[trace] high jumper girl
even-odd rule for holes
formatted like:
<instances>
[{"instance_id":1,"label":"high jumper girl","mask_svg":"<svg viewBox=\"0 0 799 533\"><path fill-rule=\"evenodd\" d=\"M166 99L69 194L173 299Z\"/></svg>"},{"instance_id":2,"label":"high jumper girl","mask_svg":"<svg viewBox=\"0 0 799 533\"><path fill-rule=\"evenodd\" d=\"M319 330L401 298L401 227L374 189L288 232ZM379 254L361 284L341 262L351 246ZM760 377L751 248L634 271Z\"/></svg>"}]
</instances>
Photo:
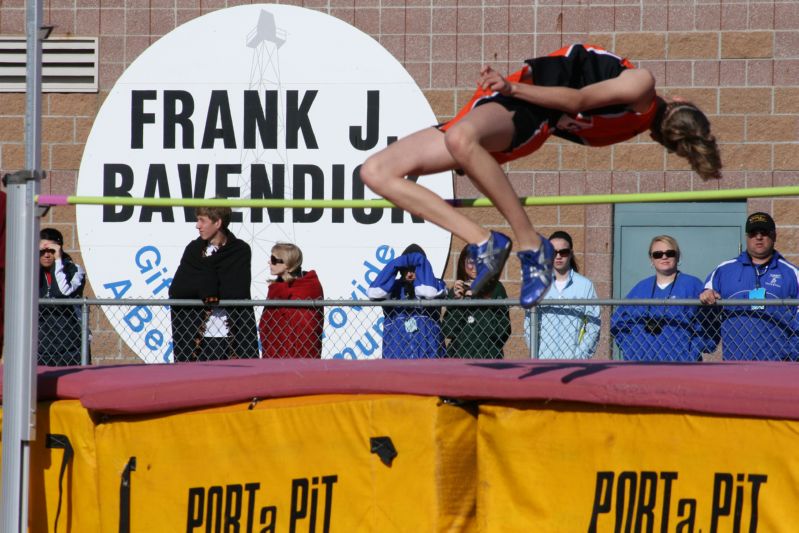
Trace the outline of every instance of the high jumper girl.
<instances>
[{"instance_id":1,"label":"high jumper girl","mask_svg":"<svg viewBox=\"0 0 799 533\"><path fill-rule=\"evenodd\" d=\"M486 230L428 189L404 178L409 175L427 175L449 170L463 171L484 195L489 198L507 220L515 236L522 270L521 305L527 309L537 303L551 282L553 250L549 242L536 233L501 165L534 152L553 134L571 141L592 146L605 146L629 139L649 129L651 137L669 151L687 159L695 172L705 179L720 177L721 160L708 118L694 105L680 100L668 101L656 94L654 77L648 70L635 68L630 62L597 46L574 44L544 57L527 60L522 69L506 77L486 65L480 73L477 91L471 101L451 120L434 128L424 129L401 139L368 158L361 168L361 178L371 189L396 205L449 231L471 244L477 264L477 276L472 285L473 294L480 294L500 274L511 249L511 240L502 233Z\"/></svg>"}]
</instances>

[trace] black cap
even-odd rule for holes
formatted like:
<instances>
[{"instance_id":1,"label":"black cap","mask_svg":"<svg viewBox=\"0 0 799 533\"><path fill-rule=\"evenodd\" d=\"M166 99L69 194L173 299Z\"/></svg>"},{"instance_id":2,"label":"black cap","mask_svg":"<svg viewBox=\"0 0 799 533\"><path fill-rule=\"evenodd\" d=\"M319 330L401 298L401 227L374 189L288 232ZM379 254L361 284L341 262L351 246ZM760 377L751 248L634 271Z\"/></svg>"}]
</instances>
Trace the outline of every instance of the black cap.
<instances>
[{"instance_id":1,"label":"black cap","mask_svg":"<svg viewBox=\"0 0 799 533\"><path fill-rule=\"evenodd\" d=\"M42 228L40 231L40 239L47 240L57 243L59 246L63 246L64 241L62 233L57 229L47 227L49 228Z\"/></svg>"},{"instance_id":2,"label":"black cap","mask_svg":"<svg viewBox=\"0 0 799 533\"><path fill-rule=\"evenodd\" d=\"M774 233L776 229L775 223L772 217L768 214L764 212L757 212L750 215L747 219L745 227L746 234L748 233L759 231L765 231L770 233Z\"/></svg>"}]
</instances>

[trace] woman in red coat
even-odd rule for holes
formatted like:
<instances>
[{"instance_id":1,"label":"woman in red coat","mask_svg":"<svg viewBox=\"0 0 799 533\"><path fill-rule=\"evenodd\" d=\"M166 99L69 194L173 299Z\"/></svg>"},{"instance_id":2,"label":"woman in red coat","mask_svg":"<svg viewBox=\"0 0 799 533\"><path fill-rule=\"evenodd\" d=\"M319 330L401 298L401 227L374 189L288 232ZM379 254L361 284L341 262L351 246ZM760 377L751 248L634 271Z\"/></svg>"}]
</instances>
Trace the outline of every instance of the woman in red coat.
<instances>
[{"instance_id":1,"label":"woman in red coat","mask_svg":"<svg viewBox=\"0 0 799 533\"><path fill-rule=\"evenodd\" d=\"M263 358L321 358L322 338L324 315L323 306L317 307L265 307L260 320L259 329ZM270 282L267 300L320 300L324 297L322 287L315 271L302 272L302 251L292 243L276 243L271 250L270 273L277 278Z\"/></svg>"}]
</instances>

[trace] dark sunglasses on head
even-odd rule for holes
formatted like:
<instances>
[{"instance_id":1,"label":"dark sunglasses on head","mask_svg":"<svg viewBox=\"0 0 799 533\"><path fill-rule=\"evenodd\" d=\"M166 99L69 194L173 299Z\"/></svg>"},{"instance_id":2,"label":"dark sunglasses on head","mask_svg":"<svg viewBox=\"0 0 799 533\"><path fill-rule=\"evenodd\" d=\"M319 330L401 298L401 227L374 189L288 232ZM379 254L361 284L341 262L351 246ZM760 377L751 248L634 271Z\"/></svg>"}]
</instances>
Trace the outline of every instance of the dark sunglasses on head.
<instances>
[{"instance_id":1,"label":"dark sunglasses on head","mask_svg":"<svg viewBox=\"0 0 799 533\"><path fill-rule=\"evenodd\" d=\"M571 256L572 250L567 248L565 249L556 250L555 253L558 256L566 258Z\"/></svg>"},{"instance_id":2,"label":"dark sunglasses on head","mask_svg":"<svg viewBox=\"0 0 799 533\"><path fill-rule=\"evenodd\" d=\"M54 249L46 248L44 249L40 249L39 254L40 252L40 257L45 255L46 254L55 254L55 250Z\"/></svg>"},{"instance_id":3,"label":"dark sunglasses on head","mask_svg":"<svg viewBox=\"0 0 799 533\"><path fill-rule=\"evenodd\" d=\"M270 260L271 264L273 265L284 264L284 260L276 257L273 255L271 255Z\"/></svg>"},{"instance_id":4,"label":"dark sunglasses on head","mask_svg":"<svg viewBox=\"0 0 799 533\"><path fill-rule=\"evenodd\" d=\"M651 253L651 257L655 259L662 259L664 256L668 258L676 258L677 254L676 250L670 249L671 250L659 251L655 251Z\"/></svg>"}]
</instances>

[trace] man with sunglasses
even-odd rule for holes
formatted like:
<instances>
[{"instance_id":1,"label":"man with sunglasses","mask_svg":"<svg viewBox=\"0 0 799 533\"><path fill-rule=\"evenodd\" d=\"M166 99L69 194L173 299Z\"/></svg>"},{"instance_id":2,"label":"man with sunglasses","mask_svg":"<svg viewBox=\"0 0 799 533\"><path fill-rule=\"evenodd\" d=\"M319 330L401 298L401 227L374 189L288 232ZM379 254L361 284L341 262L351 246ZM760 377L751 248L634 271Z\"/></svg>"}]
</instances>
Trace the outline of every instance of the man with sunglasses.
<instances>
[{"instance_id":1,"label":"man with sunglasses","mask_svg":"<svg viewBox=\"0 0 799 533\"><path fill-rule=\"evenodd\" d=\"M722 263L709 275L699 299L705 304L715 304L717 300L746 299L754 300L777 299L793 299L799 297L799 269L788 261L775 249L776 227L773 218L765 212L755 212L748 217L746 223L746 250L736 258ZM725 306L718 311L721 324L721 336L724 358L738 360L795 360L799 358L799 320L796 306L775 306L748 305L744 306Z\"/></svg>"}]
</instances>

